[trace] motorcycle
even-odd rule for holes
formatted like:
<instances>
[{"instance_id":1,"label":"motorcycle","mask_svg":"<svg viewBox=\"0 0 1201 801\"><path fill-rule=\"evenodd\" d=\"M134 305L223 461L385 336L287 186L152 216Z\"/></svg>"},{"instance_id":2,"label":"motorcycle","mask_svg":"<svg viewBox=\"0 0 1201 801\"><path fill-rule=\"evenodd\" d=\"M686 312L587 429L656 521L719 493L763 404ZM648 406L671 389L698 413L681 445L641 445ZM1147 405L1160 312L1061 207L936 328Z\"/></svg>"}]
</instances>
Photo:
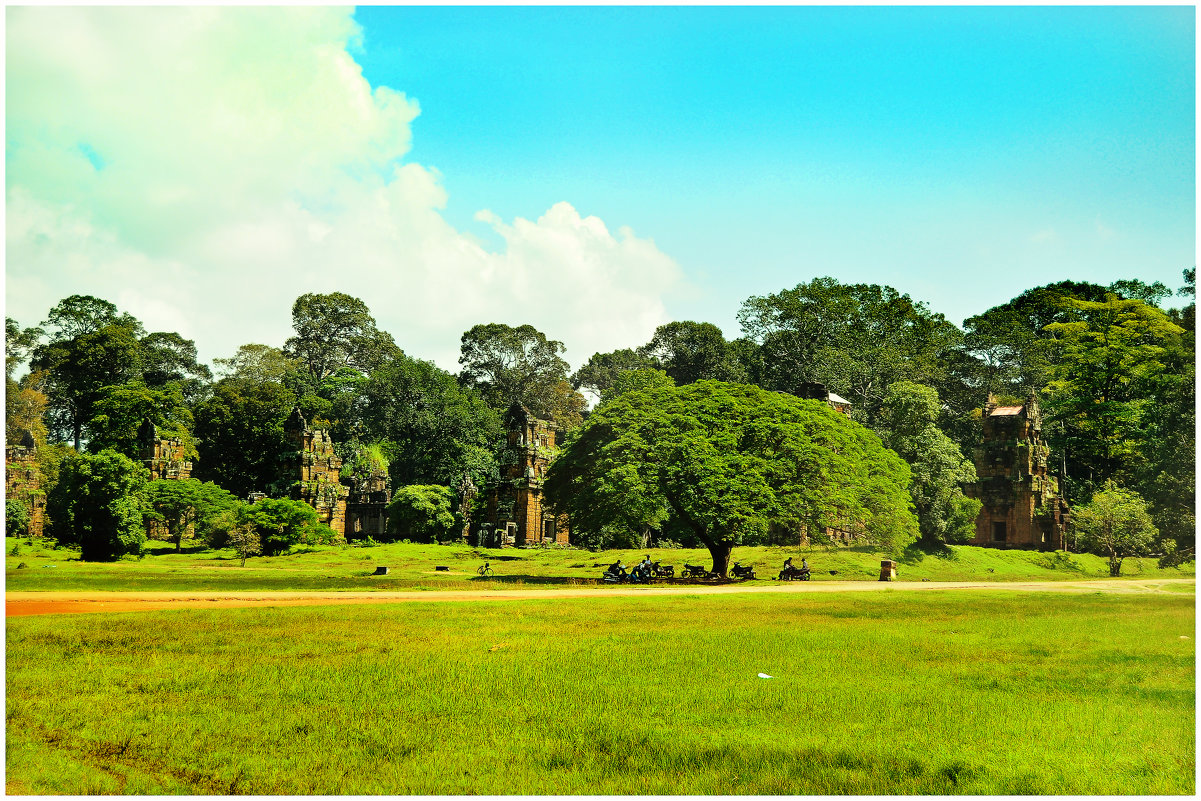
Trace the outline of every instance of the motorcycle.
<instances>
[{"instance_id":1,"label":"motorcycle","mask_svg":"<svg viewBox=\"0 0 1201 801\"><path fill-rule=\"evenodd\" d=\"M604 583L612 583L617 584L629 582L630 577L623 565L618 564L611 566L604 571L602 578Z\"/></svg>"},{"instance_id":2,"label":"motorcycle","mask_svg":"<svg viewBox=\"0 0 1201 801\"><path fill-rule=\"evenodd\" d=\"M652 575L656 578L674 578L675 573L673 565L663 565L661 566L659 562L654 562L652 565Z\"/></svg>"},{"instance_id":3,"label":"motorcycle","mask_svg":"<svg viewBox=\"0 0 1201 801\"><path fill-rule=\"evenodd\" d=\"M735 562L731 569L731 572L734 577L746 580L753 580L757 578L754 572L753 566L742 567L739 563Z\"/></svg>"},{"instance_id":4,"label":"motorcycle","mask_svg":"<svg viewBox=\"0 0 1201 801\"><path fill-rule=\"evenodd\" d=\"M782 581L793 580L799 580L806 581L810 580L810 571L807 567L799 568L789 566L780 572L778 579Z\"/></svg>"},{"instance_id":5,"label":"motorcycle","mask_svg":"<svg viewBox=\"0 0 1201 801\"><path fill-rule=\"evenodd\" d=\"M630 573L629 580L632 583L651 583L653 569L651 565L643 563L639 563Z\"/></svg>"}]
</instances>

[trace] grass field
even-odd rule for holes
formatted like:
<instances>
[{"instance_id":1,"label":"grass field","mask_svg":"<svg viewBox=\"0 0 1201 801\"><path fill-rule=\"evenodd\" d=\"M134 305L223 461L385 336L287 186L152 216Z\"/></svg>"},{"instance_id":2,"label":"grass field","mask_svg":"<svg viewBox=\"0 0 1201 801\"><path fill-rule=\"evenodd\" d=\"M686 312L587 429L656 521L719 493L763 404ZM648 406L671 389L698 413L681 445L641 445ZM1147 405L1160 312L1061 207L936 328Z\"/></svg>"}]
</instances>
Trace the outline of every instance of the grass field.
<instances>
[{"instance_id":1,"label":"grass field","mask_svg":"<svg viewBox=\"0 0 1201 801\"><path fill-rule=\"evenodd\" d=\"M165 543L151 543L152 552L143 559L127 558L114 563L79 562L77 552L40 542L6 539L6 589L15 591L294 590L462 590L482 586L475 569L488 560L496 573L488 583L490 589L596 584L605 566L620 557L631 567L646 553L680 571L685 563L710 566L709 554L706 550L666 549L596 553L561 548L482 550L467 547L409 544L316 547L281 556L251 558L243 568L233 552L196 548L177 554ZM911 548L900 557L899 581L978 581L1055 580L1109 577L1106 559L1092 555L998 550L960 545L930 553ZM867 548L738 547L732 559L755 566L759 580L770 581L787 557L807 557L817 581L877 579L881 554ZM1195 576L1195 563L1160 571L1153 558L1125 560L1124 577ZM372 576L377 565L390 567L388 576ZM451 568L446 573L434 570L439 565Z\"/></svg>"},{"instance_id":2,"label":"grass field","mask_svg":"<svg viewBox=\"0 0 1201 801\"><path fill-rule=\"evenodd\" d=\"M1195 786L1194 594L1078 595L997 592L913 593L891 588L879 593L699 596L214 610L14 618L6 621L7 789L8 793L378 794L1193 794Z\"/></svg>"}]
</instances>

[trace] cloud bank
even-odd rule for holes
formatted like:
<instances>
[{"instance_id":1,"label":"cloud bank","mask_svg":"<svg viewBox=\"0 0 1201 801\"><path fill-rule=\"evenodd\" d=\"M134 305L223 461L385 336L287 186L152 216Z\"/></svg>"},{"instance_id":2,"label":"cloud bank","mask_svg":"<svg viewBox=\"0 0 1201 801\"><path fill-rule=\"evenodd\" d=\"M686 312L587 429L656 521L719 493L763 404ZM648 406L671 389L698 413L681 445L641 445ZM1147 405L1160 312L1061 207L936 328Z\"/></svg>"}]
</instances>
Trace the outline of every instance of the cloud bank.
<instances>
[{"instance_id":1,"label":"cloud bank","mask_svg":"<svg viewBox=\"0 0 1201 801\"><path fill-rule=\"evenodd\" d=\"M350 53L359 31L348 8L11 8L7 16L7 180L6 313L24 325L35 324L61 298L74 293L102 296L143 320L149 330L174 330L196 340L202 359L227 356L248 341L279 345L290 333L290 306L299 293L341 291L361 298L406 352L455 370L460 333L477 322L529 323L568 345L568 359L578 366L594 352L642 344L666 318L662 297L682 282L680 267L649 240L558 203L534 219L501 220L486 210L476 215L500 234L504 248L494 253L444 221L446 195L437 172L406 160L419 103L390 87L370 87Z\"/></svg>"}]
</instances>

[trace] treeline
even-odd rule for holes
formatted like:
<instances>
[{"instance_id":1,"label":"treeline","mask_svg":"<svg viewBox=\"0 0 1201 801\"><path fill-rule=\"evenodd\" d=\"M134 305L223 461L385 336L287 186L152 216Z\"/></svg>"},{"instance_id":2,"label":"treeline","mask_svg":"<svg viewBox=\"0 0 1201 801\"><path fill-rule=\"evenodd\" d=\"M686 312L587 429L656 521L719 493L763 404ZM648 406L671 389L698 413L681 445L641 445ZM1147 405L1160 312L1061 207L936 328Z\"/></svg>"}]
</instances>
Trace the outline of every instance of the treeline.
<instances>
[{"instance_id":1,"label":"treeline","mask_svg":"<svg viewBox=\"0 0 1201 801\"><path fill-rule=\"evenodd\" d=\"M461 509L463 497L498 480L505 447L500 415L515 401L571 433L588 417L586 392L604 406L631 389L666 382L679 387L710 379L790 394L815 381L853 402L852 418L875 433L912 468L912 499L924 539L955 541L969 532L960 486L975 479L970 457L980 435L979 413L991 396L1003 404L1020 404L1032 391L1039 395L1057 473L1069 503L1082 506L1110 481L1145 499L1160 533L1190 549L1194 538L1194 269L1178 291L1132 279L1104 285L1067 281L1038 287L957 325L893 288L818 278L772 295L747 298L738 314L742 336L728 341L712 323L682 321L662 325L642 347L595 354L571 375L562 344L528 325L479 324L462 334L458 374L409 356L377 323L362 300L340 293L301 295L292 307L293 336L278 344L248 344L209 367L197 362L195 344L173 332L147 332L139 321L100 298L76 295L63 299L34 327L6 318L6 434L11 445L29 431L37 445L44 486L53 491L63 463L76 453L136 455L136 434L144 418L184 444L197 478L242 499L254 491L281 498L280 459L290 451L283 424L295 406L313 426L329 428L348 475L385 464L395 486L447 487L448 506ZM591 546L645 542L648 533L612 525L581 533ZM687 539L687 531L667 520L648 536ZM61 533L63 522L49 509L52 532ZM1176 294L1188 300L1182 309L1169 303Z\"/></svg>"}]
</instances>

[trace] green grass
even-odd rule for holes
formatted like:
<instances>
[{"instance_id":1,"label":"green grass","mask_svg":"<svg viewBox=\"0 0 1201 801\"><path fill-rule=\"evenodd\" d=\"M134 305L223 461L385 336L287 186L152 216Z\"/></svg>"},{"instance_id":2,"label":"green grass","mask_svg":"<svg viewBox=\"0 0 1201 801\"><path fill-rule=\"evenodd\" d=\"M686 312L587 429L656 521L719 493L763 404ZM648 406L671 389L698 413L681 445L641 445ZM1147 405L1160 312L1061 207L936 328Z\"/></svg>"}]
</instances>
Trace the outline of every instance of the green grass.
<instances>
[{"instance_id":1,"label":"green grass","mask_svg":"<svg viewBox=\"0 0 1201 801\"><path fill-rule=\"evenodd\" d=\"M701 596L209 610L10 618L6 631L7 787L8 793L381 794L1193 794L1195 786L1194 596L978 592Z\"/></svg>"},{"instance_id":2,"label":"green grass","mask_svg":"<svg viewBox=\"0 0 1201 801\"><path fill-rule=\"evenodd\" d=\"M563 548L480 550L461 545L386 544L370 547L342 545L304 549L289 555L251 558L244 568L231 550L215 551L193 546L176 555L170 545L154 542L148 555L141 559L129 557L114 563L83 563L75 550L54 548L44 542L6 538L6 589L17 591L132 591L340 590L351 591L396 590L461 590L481 587L485 583L474 572L485 561L491 562L496 576L488 582L489 589L550 587L598 583L603 568L620 557L630 566L647 554L681 571L685 563L711 565L708 551L695 549L656 549L599 553ZM982 581L1055 580L1109 577L1106 559L1091 555L998 550L965 546L956 546L930 553L911 548L900 557L899 581ZM761 582L776 576L785 558L807 556L817 581L870 580L878 579L881 554L867 548L738 547L732 559L754 566ZM1161 571L1153 558L1125 560L1123 577L1195 577L1195 563ZM377 564L391 569L388 576L372 576ZM439 564L451 568L448 572L434 571ZM20 554L10 555L15 544Z\"/></svg>"}]
</instances>

